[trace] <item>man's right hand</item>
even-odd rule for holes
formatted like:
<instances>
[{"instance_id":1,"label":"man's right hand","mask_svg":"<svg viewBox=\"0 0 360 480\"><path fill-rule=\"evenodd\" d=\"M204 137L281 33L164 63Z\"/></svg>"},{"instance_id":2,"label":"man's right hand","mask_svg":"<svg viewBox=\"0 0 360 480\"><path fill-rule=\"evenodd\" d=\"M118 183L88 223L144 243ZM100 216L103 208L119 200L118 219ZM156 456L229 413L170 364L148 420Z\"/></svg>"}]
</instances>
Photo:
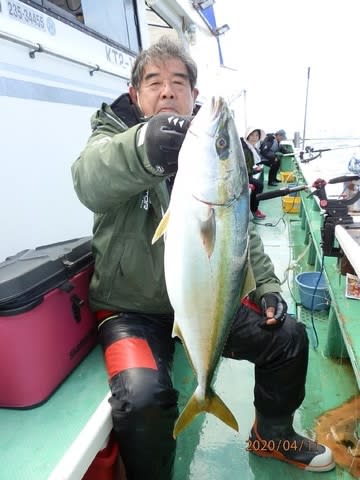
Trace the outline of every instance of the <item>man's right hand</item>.
<instances>
[{"instance_id":1,"label":"man's right hand","mask_svg":"<svg viewBox=\"0 0 360 480\"><path fill-rule=\"evenodd\" d=\"M148 121L147 128L145 135L145 150L150 163L160 174L166 176L176 173L178 164L178 154L192 119L192 116L183 116L170 113L161 113L154 116Z\"/></svg>"},{"instance_id":2,"label":"man's right hand","mask_svg":"<svg viewBox=\"0 0 360 480\"><path fill-rule=\"evenodd\" d=\"M263 313L265 318L263 322L260 326L264 328L272 329L281 327L286 319L287 315L287 304L280 294L281 293L265 293L262 297L260 302Z\"/></svg>"}]
</instances>

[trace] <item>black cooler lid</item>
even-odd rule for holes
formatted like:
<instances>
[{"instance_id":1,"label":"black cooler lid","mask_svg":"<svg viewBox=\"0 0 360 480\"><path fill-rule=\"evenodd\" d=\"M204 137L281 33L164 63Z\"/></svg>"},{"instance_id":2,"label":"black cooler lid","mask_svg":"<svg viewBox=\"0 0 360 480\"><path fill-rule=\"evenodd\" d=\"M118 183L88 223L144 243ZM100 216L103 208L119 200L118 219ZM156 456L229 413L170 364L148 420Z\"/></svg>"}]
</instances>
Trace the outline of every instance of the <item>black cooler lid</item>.
<instances>
[{"instance_id":1,"label":"black cooler lid","mask_svg":"<svg viewBox=\"0 0 360 480\"><path fill-rule=\"evenodd\" d=\"M69 278L86 267L93 262L92 251L92 237L89 236L37 247L33 249L27 249L7 258L0 265L0 315L9 310L18 308L41 300L44 294L67 283Z\"/></svg>"}]
</instances>

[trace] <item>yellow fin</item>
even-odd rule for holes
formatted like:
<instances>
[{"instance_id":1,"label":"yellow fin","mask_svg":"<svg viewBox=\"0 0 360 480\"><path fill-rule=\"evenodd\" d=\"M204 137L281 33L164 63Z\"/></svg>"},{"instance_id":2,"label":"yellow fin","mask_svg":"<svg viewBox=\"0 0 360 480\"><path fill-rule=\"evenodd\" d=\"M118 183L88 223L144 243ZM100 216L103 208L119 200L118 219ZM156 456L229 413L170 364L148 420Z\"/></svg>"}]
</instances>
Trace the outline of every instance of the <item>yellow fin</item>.
<instances>
[{"instance_id":1,"label":"yellow fin","mask_svg":"<svg viewBox=\"0 0 360 480\"><path fill-rule=\"evenodd\" d=\"M210 258L213 252L215 244L216 236L216 225L215 212L213 208L209 208L209 214L208 218L204 221L200 222L200 233L202 242L207 254L208 258Z\"/></svg>"},{"instance_id":2,"label":"yellow fin","mask_svg":"<svg viewBox=\"0 0 360 480\"><path fill-rule=\"evenodd\" d=\"M169 209L168 209L161 220L156 230L152 239L152 244L153 244L166 232L168 225L170 216L170 212Z\"/></svg>"},{"instance_id":3,"label":"yellow fin","mask_svg":"<svg viewBox=\"0 0 360 480\"><path fill-rule=\"evenodd\" d=\"M173 437L176 438L180 432L186 428L196 416L202 412L208 412L216 416L230 427L237 431L239 430L238 424L233 414L216 393L209 387L208 393L205 399L200 398L200 387L198 386L178 418L175 424L173 432Z\"/></svg>"},{"instance_id":4,"label":"yellow fin","mask_svg":"<svg viewBox=\"0 0 360 480\"><path fill-rule=\"evenodd\" d=\"M183 339L182 334L177 322L175 321L174 321L172 333L172 337L178 337L183 343Z\"/></svg>"}]
</instances>

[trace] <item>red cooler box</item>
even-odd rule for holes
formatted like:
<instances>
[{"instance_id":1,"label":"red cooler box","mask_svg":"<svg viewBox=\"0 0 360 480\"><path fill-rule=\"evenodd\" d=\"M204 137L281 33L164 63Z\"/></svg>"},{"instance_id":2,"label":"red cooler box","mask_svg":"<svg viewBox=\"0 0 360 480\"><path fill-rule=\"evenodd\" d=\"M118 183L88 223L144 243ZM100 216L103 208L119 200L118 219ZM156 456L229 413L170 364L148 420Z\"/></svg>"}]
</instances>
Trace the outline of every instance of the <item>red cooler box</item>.
<instances>
[{"instance_id":1,"label":"red cooler box","mask_svg":"<svg viewBox=\"0 0 360 480\"><path fill-rule=\"evenodd\" d=\"M91 237L85 237L22 251L0 263L0 407L22 408L35 406L45 401L65 378L95 345L97 337L96 320L88 305L88 287L93 268L93 259L91 249Z\"/></svg>"}]
</instances>

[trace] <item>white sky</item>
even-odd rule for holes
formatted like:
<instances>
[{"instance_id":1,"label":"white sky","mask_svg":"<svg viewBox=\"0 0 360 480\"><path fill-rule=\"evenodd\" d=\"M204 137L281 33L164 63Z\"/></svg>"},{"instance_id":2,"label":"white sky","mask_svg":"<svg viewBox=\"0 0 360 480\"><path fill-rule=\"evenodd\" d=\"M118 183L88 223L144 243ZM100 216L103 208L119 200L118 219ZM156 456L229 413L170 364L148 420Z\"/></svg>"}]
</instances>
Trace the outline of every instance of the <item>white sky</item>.
<instances>
[{"instance_id":1,"label":"white sky","mask_svg":"<svg viewBox=\"0 0 360 480\"><path fill-rule=\"evenodd\" d=\"M295 131L303 133L308 66L310 69L306 137L346 136L350 135L360 137L360 0L303 0L299 1L283 0L216 0L215 9L218 27L227 22L231 30L221 37L224 65L238 69L238 89L246 88L247 125L257 125L269 132L284 127L290 139ZM243 106L243 102L239 99L236 104Z\"/></svg>"}]
</instances>

